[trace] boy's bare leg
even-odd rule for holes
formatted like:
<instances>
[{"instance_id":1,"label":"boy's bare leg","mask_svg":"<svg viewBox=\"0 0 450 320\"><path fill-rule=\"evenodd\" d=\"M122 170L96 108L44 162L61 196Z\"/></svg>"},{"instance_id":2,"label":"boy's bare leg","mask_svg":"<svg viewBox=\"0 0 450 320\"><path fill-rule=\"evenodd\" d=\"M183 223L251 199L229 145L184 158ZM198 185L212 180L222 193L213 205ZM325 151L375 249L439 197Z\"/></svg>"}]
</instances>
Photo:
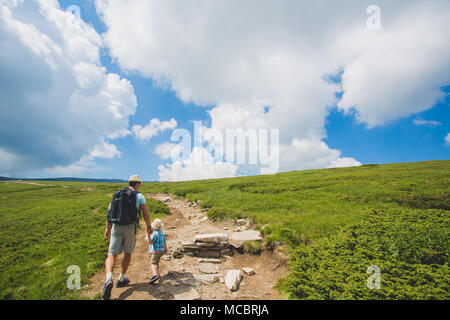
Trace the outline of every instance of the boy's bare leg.
<instances>
[{"instance_id":1,"label":"boy's bare leg","mask_svg":"<svg viewBox=\"0 0 450 320\"><path fill-rule=\"evenodd\" d=\"M157 265L153 265L152 263L151 267L151 271L152 269L153 276L159 275L159 266Z\"/></svg>"}]
</instances>

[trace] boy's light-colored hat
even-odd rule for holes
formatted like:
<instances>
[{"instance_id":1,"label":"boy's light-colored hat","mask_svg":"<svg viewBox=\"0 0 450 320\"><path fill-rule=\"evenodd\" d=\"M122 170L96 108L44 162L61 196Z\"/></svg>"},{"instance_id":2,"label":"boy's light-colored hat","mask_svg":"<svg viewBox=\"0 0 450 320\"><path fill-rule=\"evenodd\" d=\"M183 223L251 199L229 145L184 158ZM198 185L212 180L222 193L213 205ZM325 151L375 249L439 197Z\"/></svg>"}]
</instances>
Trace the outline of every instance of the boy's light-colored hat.
<instances>
[{"instance_id":1,"label":"boy's light-colored hat","mask_svg":"<svg viewBox=\"0 0 450 320\"><path fill-rule=\"evenodd\" d=\"M155 229L159 229L163 227L163 225L161 219L155 219L152 224L152 228Z\"/></svg>"},{"instance_id":2,"label":"boy's light-colored hat","mask_svg":"<svg viewBox=\"0 0 450 320\"><path fill-rule=\"evenodd\" d=\"M128 182L136 182L143 183L139 175L133 175L129 178Z\"/></svg>"}]
</instances>

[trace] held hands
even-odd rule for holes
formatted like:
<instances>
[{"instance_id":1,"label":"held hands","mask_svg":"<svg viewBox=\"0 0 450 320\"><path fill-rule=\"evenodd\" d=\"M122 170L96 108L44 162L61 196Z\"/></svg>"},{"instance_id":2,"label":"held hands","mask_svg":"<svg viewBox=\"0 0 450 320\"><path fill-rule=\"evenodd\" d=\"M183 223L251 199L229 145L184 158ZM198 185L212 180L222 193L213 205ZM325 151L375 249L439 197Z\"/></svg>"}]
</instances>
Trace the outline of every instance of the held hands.
<instances>
[{"instance_id":1,"label":"held hands","mask_svg":"<svg viewBox=\"0 0 450 320\"><path fill-rule=\"evenodd\" d=\"M151 238L151 234L153 233L153 230L151 226L148 226L147 228L148 238L149 244L153 244L153 242Z\"/></svg>"}]
</instances>

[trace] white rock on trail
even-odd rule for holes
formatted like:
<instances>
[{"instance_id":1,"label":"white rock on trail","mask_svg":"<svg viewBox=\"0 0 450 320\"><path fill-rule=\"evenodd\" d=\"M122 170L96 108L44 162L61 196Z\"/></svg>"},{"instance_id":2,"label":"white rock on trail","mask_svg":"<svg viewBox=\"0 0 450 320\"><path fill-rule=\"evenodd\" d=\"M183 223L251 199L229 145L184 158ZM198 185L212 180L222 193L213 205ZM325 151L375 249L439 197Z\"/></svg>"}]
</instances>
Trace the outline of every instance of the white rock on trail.
<instances>
[{"instance_id":1,"label":"white rock on trail","mask_svg":"<svg viewBox=\"0 0 450 320\"><path fill-rule=\"evenodd\" d=\"M259 231L253 230L247 230L245 231L232 233L229 238L229 243L233 246L237 248L239 248L243 247L244 243L248 241L258 241L262 240L262 238Z\"/></svg>"},{"instance_id":2,"label":"white rock on trail","mask_svg":"<svg viewBox=\"0 0 450 320\"><path fill-rule=\"evenodd\" d=\"M240 270L231 270L226 274L225 281L225 285L232 291L236 291L239 287L239 285L242 279L242 275Z\"/></svg>"},{"instance_id":3,"label":"white rock on trail","mask_svg":"<svg viewBox=\"0 0 450 320\"><path fill-rule=\"evenodd\" d=\"M195 236L195 242L213 242L217 243L222 242L227 242L228 240L228 236L225 234L200 234Z\"/></svg>"}]
</instances>

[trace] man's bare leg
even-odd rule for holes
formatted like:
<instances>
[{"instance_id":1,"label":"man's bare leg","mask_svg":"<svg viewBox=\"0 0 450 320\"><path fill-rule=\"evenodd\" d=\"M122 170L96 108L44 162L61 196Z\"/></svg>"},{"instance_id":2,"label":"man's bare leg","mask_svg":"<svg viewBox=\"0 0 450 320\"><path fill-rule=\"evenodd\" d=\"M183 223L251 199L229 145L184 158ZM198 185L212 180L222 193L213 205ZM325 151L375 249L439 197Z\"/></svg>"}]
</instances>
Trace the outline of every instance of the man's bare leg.
<instances>
[{"instance_id":1,"label":"man's bare leg","mask_svg":"<svg viewBox=\"0 0 450 320\"><path fill-rule=\"evenodd\" d=\"M131 254L124 253L124 257L122 261L120 272L121 274L125 274L129 266L131 259Z\"/></svg>"},{"instance_id":2,"label":"man's bare leg","mask_svg":"<svg viewBox=\"0 0 450 320\"><path fill-rule=\"evenodd\" d=\"M105 272L107 275L111 272L112 274L114 266L117 256L109 255L108 256L105 262Z\"/></svg>"}]
</instances>

